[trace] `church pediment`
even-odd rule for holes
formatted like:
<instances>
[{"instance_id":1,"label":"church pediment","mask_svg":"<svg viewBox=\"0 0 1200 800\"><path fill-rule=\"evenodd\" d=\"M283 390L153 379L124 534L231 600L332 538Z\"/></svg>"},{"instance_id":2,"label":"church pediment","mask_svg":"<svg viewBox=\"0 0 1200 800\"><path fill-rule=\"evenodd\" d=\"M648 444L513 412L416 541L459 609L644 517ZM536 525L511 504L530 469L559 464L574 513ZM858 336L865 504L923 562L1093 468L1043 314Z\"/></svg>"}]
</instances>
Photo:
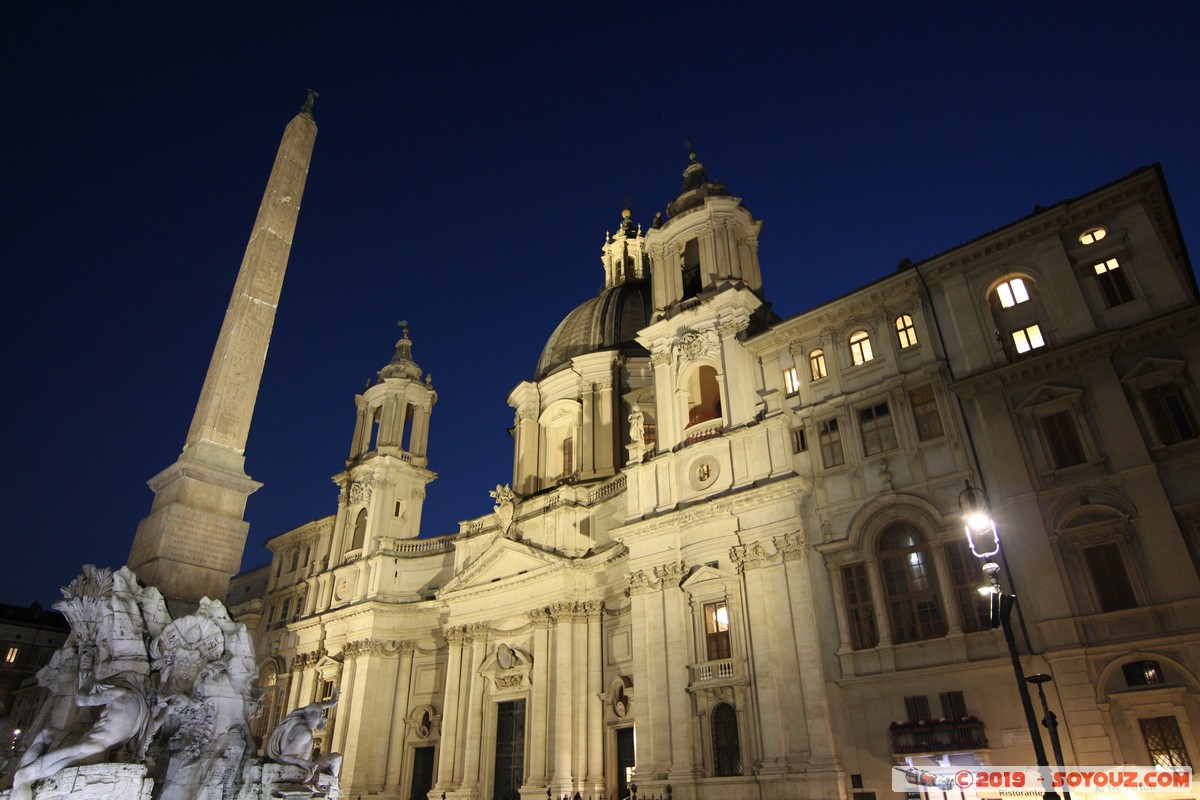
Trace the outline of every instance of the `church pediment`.
<instances>
[{"instance_id":1,"label":"church pediment","mask_svg":"<svg viewBox=\"0 0 1200 800\"><path fill-rule=\"evenodd\" d=\"M686 591L690 592L700 585L710 581L723 581L729 578L730 575L708 565L703 565L694 569L679 586Z\"/></svg>"},{"instance_id":2,"label":"church pediment","mask_svg":"<svg viewBox=\"0 0 1200 800\"><path fill-rule=\"evenodd\" d=\"M1076 400L1083 394L1079 388L1047 384L1037 388L1024 400L1016 406L1016 410L1027 412L1045 404L1061 400L1072 401Z\"/></svg>"},{"instance_id":3,"label":"church pediment","mask_svg":"<svg viewBox=\"0 0 1200 800\"><path fill-rule=\"evenodd\" d=\"M523 543L505 539L497 539L488 549L465 570L450 580L443 589L443 593L456 591L489 583L560 563L565 560L562 556L540 550Z\"/></svg>"}]
</instances>

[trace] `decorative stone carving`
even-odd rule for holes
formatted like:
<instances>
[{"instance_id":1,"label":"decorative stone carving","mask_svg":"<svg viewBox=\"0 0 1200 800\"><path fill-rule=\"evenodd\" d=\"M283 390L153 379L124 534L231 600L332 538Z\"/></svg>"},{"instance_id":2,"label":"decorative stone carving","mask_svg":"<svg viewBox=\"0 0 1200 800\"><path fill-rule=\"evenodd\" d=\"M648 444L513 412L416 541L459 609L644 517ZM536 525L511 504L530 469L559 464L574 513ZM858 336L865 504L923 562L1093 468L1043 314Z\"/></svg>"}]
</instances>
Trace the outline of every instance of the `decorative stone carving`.
<instances>
[{"instance_id":1,"label":"decorative stone carving","mask_svg":"<svg viewBox=\"0 0 1200 800\"><path fill-rule=\"evenodd\" d=\"M645 445L644 438L644 415L642 411L635 406L628 417L630 425L630 436L631 444L641 447Z\"/></svg>"},{"instance_id":2,"label":"decorative stone carving","mask_svg":"<svg viewBox=\"0 0 1200 800\"><path fill-rule=\"evenodd\" d=\"M63 592L64 599L57 604L69 621L73 632L38 678L50 691L32 726L35 730L12 775L12 800L32 800L36 784L39 798L149 798L152 788L156 800L225 800L263 796L263 770L246 759L251 739L248 721L257 711L260 694L253 648L245 626L232 620L221 603L202 598L194 613L172 620L158 590L141 586L127 567L115 573L89 565ZM128 750L127 764L95 764L123 746ZM324 658L323 652L296 657L292 669L302 670ZM102 708L95 723L80 719L79 708ZM159 766L156 780L148 779L145 762L151 753ZM325 796L339 796L337 785L326 780Z\"/></svg>"},{"instance_id":3,"label":"decorative stone carving","mask_svg":"<svg viewBox=\"0 0 1200 800\"><path fill-rule=\"evenodd\" d=\"M502 485L498 484L495 489L489 492L489 496L495 500L494 511L498 519L502 534L507 538L515 539L519 538L513 528L516 514L516 495L508 484Z\"/></svg>"},{"instance_id":4,"label":"decorative stone carving","mask_svg":"<svg viewBox=\"0 0 1200 800\"><path fill-rule=\"evenodd\" d=\"M358 480L350 484L349 491L349 502L353 504L369 503L371 495L371 487Z\"/></svg>"},{"instance_id":5,"label":"decorative stone carving","mask_svg":"<svg viewBox=\"0 0 1200 800\"><path fill-rule=\"evenodd\" d=\"M631 573L628 577L629 590L631 595L645 593L650 591L657 587L659 580L654 575L648 574L642 570L638 570Z\"/></svg>"},{"instance_id":6,"label":"decorative stone carving","mask_svg":"<svg viewBox=\"0 0 1200 800\"><path fill-rule=\"evenodd\" d=\"M304 783L312 783L320 772L338 776L343 756L338 753L327 753L312 761L314 741L313 731L324 730L326 722L325 711L337 704L341 693L335 689L329 700L311 703L288 714L271 734L264 750L265 757L274 763L298 766L306 771Z\"/></svg>"},{"instance_id":7,"label":"decorative stone carving","mask_svg":"<svg viewBox=\"0 0 1200 800\"><path fill-rule=\"evenodd\" d=\"M699 359L715 357L719 348L715 335L712 331L699 332L694 330L687 329L680 332L674 345L677 366L681 369L685 366Z\"/></svg>"}]
</instances>

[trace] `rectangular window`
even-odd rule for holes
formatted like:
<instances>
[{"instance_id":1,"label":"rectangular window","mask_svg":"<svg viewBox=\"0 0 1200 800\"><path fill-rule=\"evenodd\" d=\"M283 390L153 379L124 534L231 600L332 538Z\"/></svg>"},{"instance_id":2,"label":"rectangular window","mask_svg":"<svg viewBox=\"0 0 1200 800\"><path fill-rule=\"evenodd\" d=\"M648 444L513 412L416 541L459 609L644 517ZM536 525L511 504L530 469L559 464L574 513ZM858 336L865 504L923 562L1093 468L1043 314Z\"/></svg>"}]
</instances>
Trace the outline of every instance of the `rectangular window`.
<instances>
[{"instance_id":1,"label":"rectangular window","mask_svg":"<svg viewBox=\"0 0 1200 800\"><path fill-rule=\"evenodd\" d=\"M850 631L851 647L856 650L875 647L879 641L865 565L861 563L842 567L842 580Z\"/></svg>"},{"instance_id":2,"label":"rectangular window","mask_svg":"<svg viewBox=\"0 0 1200 800\"><path fill-rule=\"evenodd\" d=\"M1191 412L1179 388L1171 383L1147 389L1143 394L1144 403L1149 417L1161 444L1167 445L1197 438L1197 429Z\"/></svg>"},{"instance_id":3,"label":"rectangular window","mask_svg":"<svg viewBox=\"0 0 1200 800\"><path fill-rule=\"evenodd\" d=\"M1012 332L1013 339L1015 348L1019 354L1023 354L1035 349L1043 347L1045 343L1041 333L1039 325L1035 324Z\"/></svg>"},{"instance_id":4,"label":"rectangular window","mask_svg":"<svg viewBox=\"0 0 1200 800\"><path fill-rule=\"evenodd\" d=\"M705 629L707 661L717 660L730 658L731 652L730 647L728 610L725 601L704 604L703 610Z\"/></svg>"},{"instance_id":5,"label":"rectangular window","mask_svg":"<svg viewBox=\"0 0 1200 800\"><path fill-rule=\"evenodd\" d=\"M793 367L783 371L784 382L787 396L793 396L799 392L799 384L797 370Z\"/></svg>"},{"instance_id":6,"label":"rectangular window","mask_svg":"<svg viewBox=\"0 0 1200 800\"><path fill-rule=\"evenodd\" d=\"M1161 684L1165 682L1163 674L1158 662L1151 660L1141 660L1127 663L1121 666L1127 686L1141 686Z\"/></svg>"},{"instance_id":7,"label":"rectangular window","mask_svg":"<svg viewBox=\"0 0 1200 800\"><path fill-rule=\"evenodd\" d=\"M1073 413L1069 409L1038 417L1038 425L1051 464L1054 469L1061 469L1086 462L1086 457L1076 429Z\"/></svg>"},{"instance_id":8,"label":"rectangular window","mask_svg":"<svg viewBox=\"0 0 1200 800\"><path fill-rule=\"evenodd\" d=\"M844 464L844 456L837 418L833 418L817 422L818 431L823 463L826 469Z\"/></svg>"},{"instance_id":9,"label":"rectangular window","mask_svg":"<svg viewBox=\"0 0 1200 800\"><path fill-rule=\"evenodd\" d=\"M1128 282L1124 271L1116 258L1110 258L1105 261L1094 265L1094 269L1098 284L1108 306L1113 307L1133 300L1133 294Z\"/></svg>"},{"instance_id":10,"label":"rectangular window","mask_svg":"<svg viewBox=\"0 0 1200 800\"><path fill-rule=\"evenodd\" d=\"M1102 612L1108 612L1137 607L1138 604L1124 562L1119 545L1114 542L1086 548L1084 552L1085 559Z\"/></svg>"},{"instance_id":11,"label":"rectangular window","mask_svg":"<svg viewBox=\"0 0 1200 800\"><path fill-rule=\"evenodd\" d=\"M573 437L568 436L563 440L562 449L562 470L561 477L566 478L574 474L573 443Z\"/></svg>"},{"instance_id":12,"label":"rectangular window","mask_svg":"<svg viewBox=\"0 0 1200 800\"><path fill-rule=\"evenodd\" d=\"M1164 717L1144 718L1138 720L1152 764L1157 767L1189 767L1193 766L1185 745L1177 719L1173 715Z\"/></svg>"},{"instance_id":13,"label":"rectangular window","mask_svg":"<svg viewBox=\"0 0 1200 800\"><path fill-rule=\"evenodd\" d=\"M281 628L286 627L291 606L291 597L284 600L282 605L279 617L276 627Z\"/></svg>"},{"instance_id":14,"label":"rectangular window","mask_svg":"<svg viewBox=\"0 0 1200 800\"><path fill-rule=\"evenodd\" d=\"M919 695L915 696L908 696L904 698L906 713L908 722L913 723L917 723L931 719L928 697L924 695Z\"/></svg>"},{"instance_id":15,"label":"rectangular window","mask_svg":"<svg viewBox=\"0 0 1200 800\"><path fill-rule=\"evenodd\" d=\"M807 451L807 445L806 432L802 425L791 429L791 441L794 454Z\"/></svg>"},{"instance_id":16,"label":"rectangular window","mask_svg":"<svg viewBox=\"0 0 1200 800\"><path fill-rule=\"evenodd\" d=\"M943 436L944 431L938 408L934 391L932 385L925 385L909 391L909 398L919 441L926 441Z\"/></svg>"},{"instance_id":17,"label":"rectangular window","mask_svg":"<svg viewBox=\"0 0 1200 800\"><path fill-rule=\"evenodd\" d=\"M15 663L18 657L20 650L19 646L9 646L6 651L5 658L5 662L10 664Z\"/></svg>"},{"instance_id":18,"label":"rectangular window","mask_svg":"<svg viewBox=\"0 0 1200 800\"><path fill-rule=\"evenodd\" d=\"M943 718L952 721L957 721L961 720L968 715L966 709L964 696L961 691L940 692L939 696Z\"/></svg>"},{"instance_id":19,"label":"rectangular window","mask_svg":"<svg viewBox=\"0 0 1200 800\"><path fill-rule=\"evenodd\" d=\"M978 591L985 583L979 560L970 550L969 544L965 541L948 543L945 551L956 597L963 621L964 632L973 632L991 629L989 598Z\"/></svg>"},{"instance_id":20,"label":"rectangular window","mask_svg":"<svg viewBox=\"0 0 1200 800\"><path fill-rule=\"evenodd\" d=\"M887 401L859 410L860 431L865 454L869 456L888 451L898 447L897 441Z\"/></svg>"}]
</instances>

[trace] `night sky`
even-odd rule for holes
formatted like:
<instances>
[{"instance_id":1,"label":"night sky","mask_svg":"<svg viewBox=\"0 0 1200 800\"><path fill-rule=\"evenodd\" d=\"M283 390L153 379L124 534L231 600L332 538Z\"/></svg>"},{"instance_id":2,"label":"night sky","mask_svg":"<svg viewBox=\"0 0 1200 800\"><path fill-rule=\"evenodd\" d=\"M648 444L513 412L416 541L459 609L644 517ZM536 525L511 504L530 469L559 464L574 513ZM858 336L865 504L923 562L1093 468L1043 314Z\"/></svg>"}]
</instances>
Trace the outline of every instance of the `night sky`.
<instances>
[{"instance_id":1,"label":"night sky","mask_svg":"<svg viewBox=\"0 0 1200 800\"><path fill-rule=\"evenodd\" d=\"M248 501L247 568L266 562L265 539L337 509L332 476L343 469L354 425L354 394L391 358L400 318L410 322L414 356L438 390L428 457L439 478L428 488L423 535L455 533L458 521L491 511L488 489L511 480L510 389L531 377L542 346L561 318L602 287L601 246L627 199L643 227L678 193L690 136L712 179L725 182L763 224L760 252L767 297L785 318L888 274L906 257L919 261L1055 203L1161 161L1187 241L1200 240L1199 2L922 3L735 4L586 3L488 4L63 3L42 1L0 3L4 172L0 221L4 341L3 539L9 566L0 602L51 602L85 562L119 567L153 498L144 482L178 456L282 130L314 87L319 133L247 451L247 472L266 485Z\"/></svg>"}]
</instances>

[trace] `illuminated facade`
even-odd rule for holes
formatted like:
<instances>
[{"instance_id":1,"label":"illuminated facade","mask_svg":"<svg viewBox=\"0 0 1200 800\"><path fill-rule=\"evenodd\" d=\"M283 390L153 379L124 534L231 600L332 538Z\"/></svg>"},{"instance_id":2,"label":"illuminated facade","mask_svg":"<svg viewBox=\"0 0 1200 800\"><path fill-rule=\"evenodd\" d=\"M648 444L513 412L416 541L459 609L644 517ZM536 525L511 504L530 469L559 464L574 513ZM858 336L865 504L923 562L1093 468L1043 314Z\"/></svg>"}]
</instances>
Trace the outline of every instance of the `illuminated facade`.
<instances>
[{"instance_id":1,"label":"illuminated facade","mask_svg":"<svg viewBox=\"0 0 1200 800\"><path fill-rule=\"evenodd\" d=\"M644 233L627 215L603 249L605 289L569 314L548 341L533 378L514 388L514 467L510 485L496 486L493 511L463 524L457 535L419 539L421 505L438 447L426 434L437 393L416 364L407 331L390 362L360 396L336 513L273 538L271 566L234 584L230 598L258 633L265 711L259 734L294 708L342 690L321 747L345 753L342 785L349 796L480 798L623 797L635 781L640 794L689 798L876 798L888 794L893 763L1032 764L1032 753L1003 639L988 623L978 563L966 547L957 501L965 481L987 486L1008 560L1001 579L1020 594L1026 671L1053 675L1049 693L1070 764L1114 764L1198 758L1200 636L1200 308L1194 279L1160 172L1154 167L1047 209L785 321L768 311L757 252L760 223L692 157L681 194Z\"/></svg>"}]
</instances>

